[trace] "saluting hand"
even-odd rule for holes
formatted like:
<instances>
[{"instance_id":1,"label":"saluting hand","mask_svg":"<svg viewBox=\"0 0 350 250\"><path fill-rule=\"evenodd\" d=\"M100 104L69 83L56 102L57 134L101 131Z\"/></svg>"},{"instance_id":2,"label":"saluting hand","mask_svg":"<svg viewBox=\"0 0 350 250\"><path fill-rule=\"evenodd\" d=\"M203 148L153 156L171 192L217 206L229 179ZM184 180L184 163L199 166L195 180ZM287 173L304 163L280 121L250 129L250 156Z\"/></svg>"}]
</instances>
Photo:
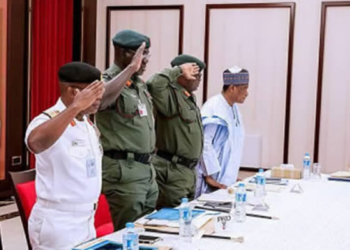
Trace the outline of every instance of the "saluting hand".
<instances>
[{"instance_id":1,"label":"saluting hand","mask_svg":"<svg viewBox=\"0 0 350 250\"><path fill-rule=\"evenodd\" d=\"M146 44L147 43L143 42L140 47L139 47L134 55L132 60L130 64L130 65L133 69L134 72L136 72L140 69L143 58L144 48L145 50Z\"/></svg>"},{"instance_id":2,"label":"saluting hand","mask_svg":"<svg viewBox=\"0 0 350 250\"><path fill-rule=\"evenodd\" d=\"M73 104L77 107L79 111L82 111L86 109L92 105L96 100L101 99L104 92L104 82L102 81L97 81L96 79L96 81L92 83L81 91L80 92L77 88L76 90L76 94L74 98Z\"/></svg>"},{"instance_id":3,"label":"saluting hand","mask_svg":"<svg viewBox=\"0 0 350 250\"><path fill-rule=\"evenodd\" d=\"M180 65L182 72L183 76L188 80L196 80L196 75L198 75L200 71L200 69L198 65L194 63L187 63Z\"/></svg>"}]
</instances>

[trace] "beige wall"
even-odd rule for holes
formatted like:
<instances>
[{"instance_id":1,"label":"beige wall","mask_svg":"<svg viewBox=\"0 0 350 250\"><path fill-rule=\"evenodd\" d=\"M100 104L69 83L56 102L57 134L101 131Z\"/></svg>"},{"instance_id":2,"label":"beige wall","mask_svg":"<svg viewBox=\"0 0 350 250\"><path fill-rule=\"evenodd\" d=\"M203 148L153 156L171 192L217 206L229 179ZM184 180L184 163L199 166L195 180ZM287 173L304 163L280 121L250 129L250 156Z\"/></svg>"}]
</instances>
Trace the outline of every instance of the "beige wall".
<instances>
[{"instance_id":1,"label":"beige wall","mask_svg":"<svg viewBox=\"0 0 350 250\"><path fill-rule=\"evenodd\" d=\"M250 70L252 77L249 100L241 106L247 133L262 135L262 163L265 168L282 162L285 106L286 71L288 26L288 10L277 9L243 10L215 10L211 12L209 52L208 95L211 96L219 92L221 71L226 67L238 64ZM291 105L289 151L289 162L301 167L304 153L308 152L313 155L314 143L318 65L321 11L321 0L296 0L296 12L292 72ZM328 25L332 31L327 30L326 38L331 42L325 47L325 76L323 96L329 96L330 100L323 98L320 140L320 161L327 172L345 168L349 164L350 154L349 109L346 109L349 103L345 97L349 90L348 77L342 68L336 71L338 64L348 68L349 53L350 45L345 35L349 21L346 10L340 10L335 14L330 14ZM274 0L257 1L191 0L98 0L96 64L100 69L104 69L106 36L106 6L156 5L184 5L184 29L183 52L204 59L205 16L206 4L237 3L274 3ZM152 60L161 60L151 70L155 72L168 65L162 54L166 49L160 50L154 46L152 48L161 58L153 57ZM163 16L162 20L168 23L166 32L172 31L178 33L175 18L170 16ZM151 15L135 23L140 29L147 23L151 24L154 19ZM163 37L159 32L161 24L147 27L156 32L157 36ZM161 44L174 44L174 39L165 37ZM202 103L202 87L197 91L198 101ZM333 82L337 84L333 93L327 90ZM342 91L340 98L337 94L337 89ZM346 39L340 44L336 43L340 39ZM131 20L125 20L125 26L129 24ZM336 121L334 116L343 118ZM232 33L239 29L238 35ZM327 147L333 147L332 153ZM174 51L166 55L171 56ZM337 27L337 22L342 25Z\"/></svg>"},{"instance_id":2,"label":"beige wall","mask_svg":"<svg viewBox=\"0 0 350 250\"><path fill-rule=\"evenodd\" d=\"M0 0L0 121L1 125L0 130L0 180L4 179L5 175L5 138L6 132L5 128L6 96L6 53L7 23L7 0Z\"/></svg>"},{"instance_id":3,"label":"beige wall","mask_svg":"<svg viewBox=\"0 0 350 250\"><path fill-rule=\"evenodd\" d=\"M326 171L330 171L334 168L338 168L342 167L350 168L350 80L350 35L349 31L350 17L350 6L346 7L328 7L325 37L324 61L323 89L321 111L320 138L320 162L323 164Z\"/></svg>"}]
</instances>

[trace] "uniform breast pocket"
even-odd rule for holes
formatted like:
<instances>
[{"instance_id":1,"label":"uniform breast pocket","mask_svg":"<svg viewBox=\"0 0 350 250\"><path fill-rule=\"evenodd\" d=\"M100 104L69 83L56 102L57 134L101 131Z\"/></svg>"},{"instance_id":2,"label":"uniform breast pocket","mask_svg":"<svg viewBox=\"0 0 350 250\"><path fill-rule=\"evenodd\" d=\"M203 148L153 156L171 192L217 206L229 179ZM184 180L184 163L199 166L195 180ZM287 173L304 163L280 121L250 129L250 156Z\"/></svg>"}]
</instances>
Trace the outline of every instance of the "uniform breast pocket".
<instances>
[{"instance_id":1,"label":"uniform breast pocket","mask_svg":"<svg viewBox=\"0 0 350 250\"><path fill-rule=\"evenodd\" d=\"M117 108L116 106L118 113L119 113L127 115L136 115L138 107L138 98L136 95L134 96L131 94L122 92L117 102Z\"/></svg>"},{"instance_id":2,"label":"uniform breast pocket","mask_svg":"<svg viewBox=\"0 0 350 250\"><path fill-rule=\"evenodd\" d=\"M196 113L195 109L193 109L189 106L188 105L184 105L179 107L179 114L182 120L187 123L193 123L195 122L197 118L196 117Z\"/></svg>"},{"instance_id":3,"label":"uniform breast pocket","mask_svg":"<svg viewBox=\"0 0 350 250\"><path fill-rule=\"evenodd\" d=\"M71 156L79 158L85 158L89 155L89 151L87 147L80 145L72 145L71 147L70 145L69 151Z\"/></svg>"}]
</instances>

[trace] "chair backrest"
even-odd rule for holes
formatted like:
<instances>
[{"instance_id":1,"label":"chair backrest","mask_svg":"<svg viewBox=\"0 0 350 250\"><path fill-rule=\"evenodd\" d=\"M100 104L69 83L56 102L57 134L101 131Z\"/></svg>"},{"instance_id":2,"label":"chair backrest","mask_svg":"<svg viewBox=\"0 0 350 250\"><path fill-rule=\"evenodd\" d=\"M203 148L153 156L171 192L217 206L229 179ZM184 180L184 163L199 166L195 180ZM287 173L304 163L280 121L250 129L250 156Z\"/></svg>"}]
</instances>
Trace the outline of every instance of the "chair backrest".
<instances>
[{"instance_id":1,"label":"chair backrest","mask_svg":"<svg viewBox=\"0 0 350 250\"><path fill-rule=\"evenodd\" d=\"M111 217L108 203L106 198L102 193L99 198L98 205L95 215L95 228L97 228L102 225L108 223L112 222L112 218Z\"/></svg>"},{"instance_id":2,"label":"chair backrest","mask_svg":"<svg viewBox=\"0 0 350 250\"><path fill-rule=\"evenodd\" d=\"M1 226L0 228L0 250L3 250L2 242L1 235Z\"/></svg>"},{"instance_id":3,"label":"chair backrest","mask_svg":"<svg viewBox=\"0 0 350 250\"><path fill-rule=\"evenodd\" d=\"M27 241L28 249L30 250L32 249L30 243L28 231L28 221L30 213L36 201L35 178L36 173L34 168L30 170L17 172L10 172L11 177L16 201L20 215L23 227Z\"/></svg>"}]
</instances>

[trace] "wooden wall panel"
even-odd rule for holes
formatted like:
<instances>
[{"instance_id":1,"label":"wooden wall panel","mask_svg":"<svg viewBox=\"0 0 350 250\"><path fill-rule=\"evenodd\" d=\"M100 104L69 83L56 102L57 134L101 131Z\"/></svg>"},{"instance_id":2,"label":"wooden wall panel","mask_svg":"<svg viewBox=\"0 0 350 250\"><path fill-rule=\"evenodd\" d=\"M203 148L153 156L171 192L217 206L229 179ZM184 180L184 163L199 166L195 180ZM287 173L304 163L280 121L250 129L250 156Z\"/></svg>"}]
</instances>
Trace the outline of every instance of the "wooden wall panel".
<instances>
[{"instance_id":1,"label":"wooden wall panel","mask_svg":"<svg viewBox=\"0 0 350 250\"><path fill-rule=\"evenodd\" d=\"M222 88L222 72L227 68L237 65L247 69L250 73L249 95L244 104L240 105L247 134L262 136L262 167L267 168L288 161L288 152L291 75L294 17L294 4L219 4L217 5L207 5L205 60L207 65L204 81L204 92L203 99L209 98L214 95L220 93Z\"/></svg>"},{"instance_id":2,"label":"wooden wall panel","mask_svg":"<svg viewBox=\"0 0 350 250\"><path fill-rule=\"evenodd\" d=\"M344 2L340 3L332 2L327 2L322 4L322 19L321 34L319 79L317 107L316 129L315 142L315 154L314 159L321 164L324 172L330 173L339 170L345 170L350 168L350 75L349 71L350 67L350 36L348 24L350 23L350 2Z\"/></svg>"}]
</instances>

